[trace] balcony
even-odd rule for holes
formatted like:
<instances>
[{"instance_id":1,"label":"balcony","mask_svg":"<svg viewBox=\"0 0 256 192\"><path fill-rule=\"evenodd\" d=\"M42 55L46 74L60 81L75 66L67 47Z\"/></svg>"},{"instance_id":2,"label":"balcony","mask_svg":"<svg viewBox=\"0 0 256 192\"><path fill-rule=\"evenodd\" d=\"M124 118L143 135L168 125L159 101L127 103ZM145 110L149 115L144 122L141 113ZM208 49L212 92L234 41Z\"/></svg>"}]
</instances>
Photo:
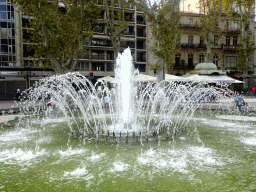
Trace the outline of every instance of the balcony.
<instances>
[{"instance_id":1,"label":"balcony","mask_svg":"<svg viewBox=\"0 0 256 192\"><path fill-rule=\"evenodd\" d=\"M126 18L125 21L127 22L134 23L135 21L135 19L133 18Z\"/></svg>"},{"instance_id":2,"label":"balcony","mask_svg":"<svg viewBox=\"0 0 256 192\"><path fill-rule=\"evenodd\" d=\"M199 25L195 24L180 24L180 28L193 29L201 29L201 27Z\"/></svg>"},{"instance_id":3,"label":"balcony","mask_svg":"<svg viewBox=\"0 0 256 192\"><path fill-rule=\"evenodd\" d=\"M146 37L146 33L137 33L137 37Z\"/></svg>"},{"instance_id":4,"label":"balcony","mask_svg":"<svg viewBox=\"0 0 256 192\"><path fill-rule=\"evenodd\" d=\"M220 45L212 45L211 48L216 49L221 49L223 47Z\"/></svg>"},{"instance_id":5,"label":"balcony","mask_svg":"<svg viewBox=\"0 0 256 192\"><path fill-rule=\"evenodd\" d=\"M131 36L135 35L135 32L133 31L123 31L122 33L125 35Z\"/></svg>"},{"instance_id":6,"label":"balcony","mask_svg":"<svg viewBox=\"0 0 256 192\"><path fill-rule=\"evenodd\" d=\"M146 25L146 21L144 20L137 20L137 22L135 23L139 24Z\"/></svg>"},{"instance_id":7,"label":"balcony","mask_svg":"<svg viewBox=\"0 0 256 192\"><path fill-rule=\"evenodd\" d=\"M112 54L99 53L97 54L90 54L90 55L89 59L92 60L102 60L100 61L105 60L114 60L114 55Z\"/></svg>"},{"instance_id":8,"label":"balcony","mask_svg":"<svg viewBox=\"0 0 256 192\"><path fill-rule=\"evenodd\" d=\"M112 45L110 41L105 39L98 39L96 40L92 40L91 42L91 46L103 46L112 47ZM89 45L87 42L85 45Z\"/></svg>"},{"instance_id":9,"label":"balcony","mask_svg":"<svg viewBox=\"0 0 256 192\"><path fill-rule=\"evenodd\" d=\"M238 46L239 45L224 45L223 43L222 48L225 50L237 50Z\"/></svg>"},{"instance_id":10,"label":"balcony","mask_svg":"<svg viewBox=\"0 0 256 192\"><path fill-rule=\"evenodd\" d=\"M227 30L228 33L240 33L241 31L242 30L237 27L228 27Z\"/></svg>"},{"instance_id":11,"label":"balcony","mask_svg":"<svg viewBox=\"0 0 256 192\"><path fill-rule=\"evenodd\" d=\"M130 47L131 48L135 48L135 42L127 42L123 45L121 45L122 48L126 48Z\"/></svg>"},{"instance_id":12,"label":"balcony","mask_svg":"<svg viewBox=\"0 0 256 192\"><path fill-rule=\"evenodd\" d=\"M137 49L146 49L146 45L138 44L137 45Z\"/></svg>"},{"instance_id":13,"label":"balcony","mask_svg":"<svg viewBox=\"0 0 256 192\"><path fill-rule=\"evenodd\" d=\"M193 70L196 65L197 64L190 64L190 65L187 63L183 63L179 62L181 63L175 63L174 65L174 69L186 69Z\"/></svg>"},{"instance_id":14,"label":"balcony","mask_svg":"<svg viewBox=\"0 0 256 192\"><path fill-rule=\"evenodd\" d=\"M187 43L183 43L178 45L181 47L183 47L186 48L184 47L189 48L206 48L206 44L201 44Z\"/></svg>"},{"instance_id":15,"label":"balcony","mask_svg":"<svg viewBox=\"0 0 256 192\"><path fill-rule=\"evenodd\" d=\"M137 57L137 62L146 62L146 58L144 57Z\"/></svg>"}]
</instances>

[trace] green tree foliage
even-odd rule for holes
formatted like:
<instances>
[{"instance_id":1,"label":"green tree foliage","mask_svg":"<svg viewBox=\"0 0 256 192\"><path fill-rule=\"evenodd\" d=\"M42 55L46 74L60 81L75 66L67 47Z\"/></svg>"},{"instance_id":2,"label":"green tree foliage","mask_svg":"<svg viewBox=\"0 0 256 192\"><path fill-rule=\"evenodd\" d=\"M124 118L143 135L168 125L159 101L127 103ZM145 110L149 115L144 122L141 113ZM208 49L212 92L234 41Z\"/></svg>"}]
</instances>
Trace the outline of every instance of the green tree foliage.
<instances>
[{"instance_id":1,"label":"green tree foliage","mask_svg":"<svg viewBox=\"0 0 256 192\"><path fill-rule=\"evenodd\" d=\"M254 9L255 1L253 0L232 0L234 1L229 0L230 6L231 7L233 7L229 13L232 16L230 17L239 18L239 26L241 30L241 33L239 37L239 46L238 53L237 68L242 71L243 71L244 75L248 73L249 65L249 57L253 51L254 50L253 45L252 33L253 31L250 27L250 21L254 22ZM234 9L235 5L237 8Z\"/></svg>"},{"instance_id":2,"label":"green tree foliage","mask_svg":"<svg viewBox=\"0 0 256 192\"><path fill-rule=\"evenodd\" d=\"M220 22L222 9L222 0L199 0L199 4L201 11L203 15L201 18L201 22L200 26L202 29L202 33L206 43L207 52L206 61L210 62L212 57L211 50L212 44L214 43L213 36L213 31L217 29ZM218 41L223 33L224 32L220 32L221 33L218 33Z\"/></svg>"},{"instance_id":3,"label":"green tree foliage","mask_svg":"<svg viewBox=\"0 0 256 192\"><path fill-rule=\"evenodd\" d=\"M180 18L179 6L180 0L169 0L165 1L163 0L161 1L151 2L149 3L142 1L136 4L136 5L147 17L148 22L150 22L150 26L154 39L154 45L152 49L153 54L158 58L157 66L161 66L160 67L163 73L162 74L162 79L160 76L160 80L164 79L164 74L166 73L166 69L171 70L174 63L174 57L176 49L177 44L180 38L180 30L179 26Z\"/></svg>"},{"instance_id":4,"label":"green tree foliage","mask_svg":"<svg viewBox=\"0 0 256 192\"><path fill-rule=\"evenodd\" d=\"M50 0L52 1L44 0L14 0L15 3L21 6L22 12L26 15L31 16L30 24L31 28L29 31L32 35L30 39L30 48L35 50L34 58L37 66L44 67L50 66L58 73L64 73L70 71L74 71L80 55L84 54L84 49L81 47L88 38L92 37L95 24L97 24L97 19L99 15L99 8L95 6L95 1L79 0Z\"/></svg>"},{"instance_id":5,"label":"green tree foliage","mask_svg":"<svg viewBox=\"0 0 256 192\"><path fill-rule=\"evenodd\" d=\"M118 52L120 52L122 43L126 43L122 39L123 35L124 37L123 31L127 28L129 23L125 18L125 10L128 6L130 2L123 0L116 1L118 0L103 0L103 7L106 14L105 23L106 28L106 32L111 41L113 47L114 53L114 58L116 59L118 55Z\"/></svg>"}]
</instances>

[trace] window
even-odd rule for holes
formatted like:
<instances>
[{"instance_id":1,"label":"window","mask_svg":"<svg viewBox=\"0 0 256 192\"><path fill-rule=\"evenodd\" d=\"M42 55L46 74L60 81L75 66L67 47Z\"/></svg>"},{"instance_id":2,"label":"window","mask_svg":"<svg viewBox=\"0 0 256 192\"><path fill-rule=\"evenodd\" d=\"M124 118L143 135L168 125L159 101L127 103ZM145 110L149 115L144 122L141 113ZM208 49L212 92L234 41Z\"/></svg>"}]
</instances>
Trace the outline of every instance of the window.
<instances>
[{"instance_id":1,"label":"window","mask_svg":"<svg viewBox=\"0 0 256 192\"><path fill-rule=\"evenodd\" d=\"M188 8L188 12L191 12L191 5L189 3Z\"/></svg>"},{"instance_id":2,"label":"window","mask_svg":"<svg viewBox=\"0 0 256 192\"><path fill-rule=\"evenodd\" d=\"M139 70L141 72L146 72L146 65L144 64L134 64L134 68Z\"/></svg>"},{"instance_id":3,"label":"window","mask_svg":"<svg viewBox=\"0 0 256 192\"><path fill-rule=\"evenodd\" d=\"M89 65L89 63L83 62L79 62L77 66L77 69L80 70L85 71L89 71L90 70Z\"/></svg>"},{"instance_id":4,"label":"window","mask_svg":"<svg viewBox=\"0 0 256 192\"><path fill-rule=\"evenodd\" d=\"M188 43L190 46L193 45L193 36L188 36Z\"/></svg>"},{"instance_id":5,"label":"window","mask_svg":"<svg viewBox=\"0 0 256 192\"><path fill-rule=\"evenodd\" d=\"M213 62L218 68L218 56L215 55L213 58Z\"/></svg>"},{"instance_id":6,"label":"window","mask_svg":"<svg viewBox=\"0 0 256 192\"><path fill-rule=\"evenodd\" d=\"M226 45L230 45L230 36L226 36Z\"/></svg>"},{"instance_id":7,"label":"window","mask_svg":"<svg viewBox=\"0 0 256 192\"><path fill-rule=\"evenodd\" d=\"M234 11L237 12L238 12L238 5L236 3L234 6Z\"/></svg>"},{"instance_id":8,"label":"window","mask_svg":"<svg viewBox=\"0 0 256 192\"><path fill-rule=\"evenodd\" d=\"M180 64L180 59L181 55L180 54L176 54L178 55L175 55L175 66L180 66L181 62Z\"/></svg>"},{"instance_id":9,"label":"window","mask_svg":"<svg viewBox=\"0 0 256 192\"><path fill-rule=\"evenodd\" d=\"M92 63L92 70L95 71L105 71L104 67L104 63Z\"/></svg>"},{"instance_id":10,"label":"window","mask_svg":"<svg viewBox=\"0 0 256 192\"><path fill-rule=\"evenodd\" d=\"M189 26L193 26L193 19L191 17L188 22L189 22Z\"/></svg>"},{"instance_id":11,"label":"window","mask_svg":"<svg viewBox=\"0 0 256 192\"><path fill-rule=\"evenodd\" d=\"M180 11L184 11L184 8L182 0L180 3Z\"/></svg>"},{"instance_id":12,"label":"window","mask_svg":"<svg viewBox=\"0 0 256 192\"><path fill-rule=\"evenodd\" d=\"M204 37L202 36L200 36L200 47L203 47L204 45Z\"/></svg>"},{"instance_id":13,"label":"window","mask_svg":"<svg viewBox=\"0 0 256 192\"><path fill-rule=\"evenodd\" d=\"M237 59L236 56L225 56L225 67L228 68L235 68L236 67L236 63Z\"/></svg>"},{"instance_id":14,"label":"window","mask_svg":"<svg viewBox=\"0 0 256 192\"><path fill-rule=\"evenodd\" d=\"M236 46L237 46L238 42L238 37L237 36L233 36L233 45Z\"/></svg>"},{"instance_id":15,"label":"window","mask_svg":"<svg viewBox=\"0 0 256 192\"><path fill-rule=\"evenodd\" d=\"M204 61L204 55L199 55L199 63L203 63Z\"/></svg>"},{"instance_id":16,"label":"window","mask_svg":"<svg viewBox=\"0 0 256 192\"><path fill-rule=\"evenodd\" d=\"M107 71L114 71L114 67L112 63L107 63Z\"/></svg>"},{"instance_id":17,"label":"window","mask_svg":"<svg viewBox=\"0 0 256 192\"><path fill-rule=\"evenodd\" d=\"M218 35L214 35L214 46L218 46L218 40L219 36Z\"/></svg>"},{"instance_id":18,"label":"window","mask_svg":"<svg viewBox=\"0 0 256 192\"><path fill-rule=\"evenodd\" d=\"M234 20L233 26L236 31L238 28L238 21L236 20Z\"/></svg>"},{"instance_id":19,"label":"window","mask_svg":"<svg viewBox=\"0 0 256 192\"><path fill-rule=\"evenodd\" d=\"M228 20L226 20L226 26L229 30L230 28L230 21Z\"/></svg>"}]
</instances>

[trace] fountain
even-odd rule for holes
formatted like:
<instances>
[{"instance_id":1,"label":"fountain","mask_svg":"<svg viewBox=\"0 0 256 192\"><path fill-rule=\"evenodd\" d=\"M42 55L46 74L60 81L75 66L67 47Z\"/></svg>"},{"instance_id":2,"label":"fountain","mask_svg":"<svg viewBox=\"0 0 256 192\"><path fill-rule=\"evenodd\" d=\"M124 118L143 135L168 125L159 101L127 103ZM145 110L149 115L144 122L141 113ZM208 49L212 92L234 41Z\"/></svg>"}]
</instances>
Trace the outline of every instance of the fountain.
<instances>
[{"instance_id":1,"label":"fountain","mask_svg":"<svg viewBox=\"0 0 256 192\"><path fill-rule=\"evenodd\" d=\"M226 92L224 85L213 86L203 82L197 83L164 81L159 83L134 83L133 78L138 73L132 66L130 51L126 50L123 54L118 56L115 81L112 86L100 80L94 85L86 78L78 73L71 73L53 76L39 81L31 88L25 91L21 102L27 106L20 109L17 120L7 122L1 125L0 132L0 191L126 191L231 191L254 191L256 188L254 180L256 168L254 161L256 141L255 132L256 119L255 114L247 112L243 114L227 107L228 103L223 101L230 100L233 95ZM226 104L219 110L218 106L220 101ZM104 104L104 97L110 102Z\"/></svg>"},{"instance_id":2,"label":"fountain","mask_svg":"<svg viewBox=\"0 0 256 192\"><path fill-rule=\"evenodd\" d=\"M37 109L32 111L28 108L23 109L25 113L29 113L31 117L36 117L44 112L43 116L52 115L52 110L54 110L54 115L64 116L69 127L73 135L89 139L94 138L98 141L101 137L107 140L111 137L115 138L138 138L148 140L153 137L159 139L173 139L174 136L186 131L188 120L200 106L200 102L205 98L209 99L214 97L219 97L224 90L223 89L210 86L206 83L199 83L191 84L187 82L177 83L166 81L158 83L133 83L133 79L139 72L133 69L132 59L130 50L126 49L123 54L119 54L116 64L114 88L110 89L104 81L98 81L95 86L86 78L78 73L70 73L63 75L53 76L39 81L34 86L23 93L23 97L26 98L27 106L31 106L31 103L37 103ZM53 107L44 106L49 96L53 98ZM106 97L109 101L108 105L103 102Z\"/></svg>"}]
</instances>

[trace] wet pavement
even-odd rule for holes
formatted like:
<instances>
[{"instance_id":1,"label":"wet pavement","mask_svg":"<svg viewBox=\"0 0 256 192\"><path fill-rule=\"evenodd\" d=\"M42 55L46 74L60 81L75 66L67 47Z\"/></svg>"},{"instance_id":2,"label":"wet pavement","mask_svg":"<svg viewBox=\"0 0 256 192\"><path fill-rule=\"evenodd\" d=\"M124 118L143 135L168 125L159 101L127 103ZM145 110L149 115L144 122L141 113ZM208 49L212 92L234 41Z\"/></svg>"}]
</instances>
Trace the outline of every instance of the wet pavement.
<instances>
[{"instance_id":1,"label":"wet pavement","mask_svg":"<svg viewBox=\"0 0 256 192\"><path fill-rule=\"evenodd\" d=\"M18 115L21 107L26 107L26 104L23 102L15 100L0 100L0 123L15 119ZM223 106L227 107L231 109L235 107L234 99L226 99L224 100L218 100L217 102L213 103L202 103L202 108L205 109L219 109ZM248 104L247 109L247 111L254 112L256 112L256 97L250 96L244 96L244 99L247 104Z\"/></svg>"}]
</instances>

